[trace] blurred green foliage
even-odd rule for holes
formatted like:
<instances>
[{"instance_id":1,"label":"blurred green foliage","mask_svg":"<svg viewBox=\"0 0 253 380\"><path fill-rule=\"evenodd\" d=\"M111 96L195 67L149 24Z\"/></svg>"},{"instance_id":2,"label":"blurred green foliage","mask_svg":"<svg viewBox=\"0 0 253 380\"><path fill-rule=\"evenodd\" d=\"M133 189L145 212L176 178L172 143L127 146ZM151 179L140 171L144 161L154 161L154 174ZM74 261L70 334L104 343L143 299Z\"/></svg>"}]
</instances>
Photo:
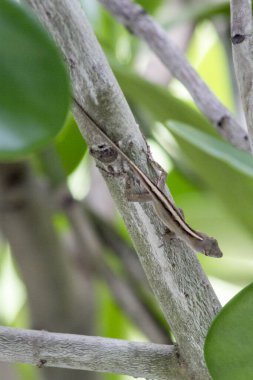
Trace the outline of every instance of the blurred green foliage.
<instances>
[{"instance_id":1,"label":"blurred green foliage","mask_svg":"<svg viewBox=\"0 0 253 380\"><path fill-rule=\"evenodd\" d=\"M177 204L184 209L187 220L195 227L217 237L224 253L224 259L216 260L200 256L200 261L224 304L235 293L235 289L241 288L252 281L252 231L253 227L251 206L253 168L251 156L232 147L221 139L207 120L196 108L186 92L175 80L168 81L165 77L163 85L155 83L147 68L152 57L142 42L130 34L93 0L81 0L119 83L142 129L151 142L155 141L170 167L167 182ZM22 11L10 1L1 0L0 8L0 54L2 58L0 64L0 158L10 158L28 152L38 158L38 147L46 146L45 152L51 151L52 157L57 156L64 172L60 180L72 180L70 174L76 174L87 147L71 115L65 120L70 99L68 79L58 51L52 42L33 18ZM188 5L180 12L171 15L167 10L173 2L140 0L139 3L170 31L189 22L192 27L186 54L193 65L208 83L217 96L232 110L236 109L237 94L233 94L230 69L231 63L224 45L212 23L212 17L216 17L228 27L228 2L204 4L200 6ZM252 297L252 288L247 288L244 293L246 297L242 304L239 296L226 307L212 327L207 344L207 362L213 361L220 372L218 354L223 355L228 346L220 346L221 340L230 345L229 354L236 355L229 337L237 342L252 328L252 321L246 318L252 311L245 301ZM129 339L144 339L115 303L108 289L102 283L98 283L96 292L99 309L97 324L98 335ZM18 292L20 281L17 269L8 261L6 245L0 244L0 257L0 297L3 310L7 310L8 298L3 287L7 275L17 297L15 313L0 314L0 318L7 324L15 326L29 326L27 306ZM27 366L17 366L21 379L35 379L35 371ZM127 232L117 213L115 217L115 229L121 232L122 237L128 240ZM105 375L107 379L128 379L124 376ZM227 322L231 323L229 331L223 329ZM228 296L224 297L228 289L232 289ZM217 377L214 371L214 379L230 377ZM90 174L85 170L87 181ZM242 331L242 324L247 330ZM223 280L217 284L216 279ZM152 70L156 70L154 63Z\"/></svg>"},{"instance_id":2,"label":"blurred green foliage","mask_svg":"<svg viewBox=\"0 0 253 380\"><path fill-rule=\"evenodd\" d=\"M229 7L229 1L222 1L214 3L213 4L210 0L209 4L208 2L203 4L200 3L196 4L186 5L185 9L175 18L171 19L164 23L164 27L170 29L175 27L181 24L190 22L199 23L204 20L213 18L215 16L222 16L229 17L230 12Z\"/></svg>"},{"instance_id":3,"label":"blurred green foliage","mask_svg":"<svg viewBox=\"0 0 253 380\"><path fill-rule=\"evenodd\" d=\"M185 102L176 97L166 88L148 81L135 73L127 67L112 64L113 71L126 97L130 100L131 104L135 104L137 107L141 107L148 115L151 122L158 121L163 123L169 119L174 119L183 122L191 124L212 134L216 135L216 133L207 120L195 109ZM149 127L148 135L152 134L152 129Z\"/></svg>"},{"instance_id":4,"label":"blurred green foliage","mask_svg":"<svg viewBox=\"0 0 253 380\"><path fill-rule=\"evenodd\" d=\"M245 152L242 152L225 142L219 140L205 133L198 131L194 128L177 122L171 122L167 124L168 128L173 134L180 148L179 154L182 161L186 161L192 170L199 175L202 180L206 182L211 189L221 198L223 203L248 230L252 235L253 229L252 210L248 206L251 202L253 190L253 159L251 155Z\"/></svg>"}]
</instances>

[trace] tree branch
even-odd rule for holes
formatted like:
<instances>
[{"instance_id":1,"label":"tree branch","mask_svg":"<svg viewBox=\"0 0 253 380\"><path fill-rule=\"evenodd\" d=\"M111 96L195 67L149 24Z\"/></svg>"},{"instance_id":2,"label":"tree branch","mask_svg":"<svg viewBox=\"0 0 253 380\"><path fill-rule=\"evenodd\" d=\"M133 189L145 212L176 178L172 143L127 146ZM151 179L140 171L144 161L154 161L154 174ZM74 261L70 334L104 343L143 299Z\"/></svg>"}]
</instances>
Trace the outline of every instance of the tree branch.
<instances>
[{"instance_id":1,"label":"tree branch","mask_svg":"<svg viewBox=\"0 0 253 380\"><path fill-rule=\"evenodd\" d=\"M115 273L111 269L104 258L102 254L103 249L95 235L95 232L85 218L83 211L79 203L73 200L64 207L65 212L70 222L75 239L78 246L77 261L80 267L85 269L89 260L92 266L106 283L110 289L112 295L118 304L125 313L147 337L149 339L154 342L164 344L171 343L170 338L166 331L155 321L152 315L147 311L129 285ZM70 199L68 194L67 189L65 191L68 199ZM86 255L82 254L86 246ZM87 259L87 253L89 257Z\"/></svg>"},{"instance_id":2,"label":"tree branch","mask_svg":"<svg viewBox=\"0 0 253 380\"><path fill-rule=\"evenodd\" d=\"M99 0L117 19L121 23L134 34L144 40L170 71L172 75L180 81L188 90L198 107L214 126L217 130L225 139L238 148L245 150L249 150L248 136L226 108L220 102L205 83L200 77L187 60L183 54L169 37L165 31L150 17L146 14L145 10L138 5L130 0Z\"/></svg>"},{"instance_id":3,"label":"tree branch","mask_svg":"<svg viewBox=\"0 0 253 380\"><path fill-rule=\"evenodd\" d=\"M82 203L75 200L70 193L66 183L66 175L58 156L51 148L44 153L41 157L47 174L50 179L50 183L56 193L57 204L63 210L70 222L70 229L73 235L73 241L69 249L71 258L76 266L78 272L81 271L85 279L88 279L96 274L105 281L110 290L111 294L119 306L130 319L146 336L150 341L160 344L172 344L169 331L160 320L150 304L154 304L153 303L153 297L151 303L149 299L153 296L148 288L147 280L134 250L129 248L126 252L122 252L128 259L132 258L131 265L140 270L135 272L133 270L130 272L138 276L138 285L146 290L145 295L148 294L149 298L145 297L138 297L136 289L133 285L134 281L132 275L130 280L126 282L123 277L118 275L108 264L104 256L104 248L109 244L102 244L101 239L101 230L107 230L103 232L107 237L111 236L110 242L113 243L115 239L119 242L120 238L106 222L90 211L88 215ZM123 237L122 241L117 250L123 251L127 249L127 244L123 245ZM94 219L98 220L96 225L100 227L99 232L94 229ZM125 269L130 266L126 259L122 264ZM52 169L52 160L54 161L53 170Z\"/></svg>"},{"instance_id":4,"label":"tree branch","mask_svg":"<svg viewBox=\"0 0 253 380\"><path fill-rule=\"evenodd\" d=\"M107 174L102 171L113 197L125 221L138 253L139 258L152 288L177 341L180 351L188 366L188 378L194 377L199 380L210 379L204 360L203 353L204 340L211 322L219 309L220 305L212 288L201 268L194 252L180 240L174 239L169 242L163 241L164 227L150 204L128 203L125 196L125 181L122 175ZM70 68L74 95L78 102L94 119L114 141L122 141L121 147L133 160L152 180L156 181L157 175L153 169L147 165L147 146L122 93L107 63L99 45L77 0L25 0L32 7L51 33L62 51ZM101 143L101 136L97 135L79 108L74 108L74 113L80 129L90 146ZM123 166L117 161L110 166L114 173L119 173Z\"/></svg>"},{"instance_id":5,"label":"tree branch","mask_svg":"<svg viewBox=\"0 0 253 380\"><path fill-rule=\"evenodd\" d=\"M23 162L16 163L0 163L0 228L10 245L13 256L26 287L32 325L34 328L65 332L94 334L94 295L91 281L87 278L82 278L68 260L52 222L52 216L48 200L48 194L33 175L27 163ZM44 379L67 380L74 377L71 371L60 371L52 368L43 370ZM90 372L85 378L93 380L98 377ZM75 376L76 380L83 378L83 374L76 371Z\"/></svg>"},{"instance_id":6,"label":"tree branch","mask_svg":"<svg viewBox=\"0 0 253 380\"><path fill-rule=\"evenodd\" d=\"M231 36L233 55L234 65L239 89L244 111L248 129L250 143L252 152L253 152L253 48L252 25L252 5L250 0L231 0Z\"/></svg>"},{"instance_id":7,"label":"tree branch","mask_svg":"<svg viewBox=\"0 0 253 380\"><path fill-rule=\"evenodd\" d=\"M121 374L137 377L152 378L163 380L172 379L187 379L183 362L178 359L177 350L175 346L160 345L151 343L141 343L105 338L67 334L53 333L45 331L26 330L3 327L0 327L0 361L15 363L20 362L35 365L39 367L55 367Z\"/></svg>"}]
</instances>

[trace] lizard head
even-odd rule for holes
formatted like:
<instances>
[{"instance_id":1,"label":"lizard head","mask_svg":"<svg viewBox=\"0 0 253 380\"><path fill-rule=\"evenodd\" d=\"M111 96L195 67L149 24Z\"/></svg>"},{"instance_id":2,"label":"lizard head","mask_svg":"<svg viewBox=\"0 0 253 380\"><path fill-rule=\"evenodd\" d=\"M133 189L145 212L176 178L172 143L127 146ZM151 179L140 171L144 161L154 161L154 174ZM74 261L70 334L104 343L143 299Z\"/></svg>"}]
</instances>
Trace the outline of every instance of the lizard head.
<instances>
[{"instance_id":1,"label":"lizard head","mask_svg":"<svg viewBox=\"0 0 253 380\"><path fill-rule=\"evenodd\" d=\"M206 256L209 256L219 258L223 256L223 255L219 247L218 243L216 239L212 237L207 237L203 240L205 241L203 252Z\"/></svg>"}]
</instances>

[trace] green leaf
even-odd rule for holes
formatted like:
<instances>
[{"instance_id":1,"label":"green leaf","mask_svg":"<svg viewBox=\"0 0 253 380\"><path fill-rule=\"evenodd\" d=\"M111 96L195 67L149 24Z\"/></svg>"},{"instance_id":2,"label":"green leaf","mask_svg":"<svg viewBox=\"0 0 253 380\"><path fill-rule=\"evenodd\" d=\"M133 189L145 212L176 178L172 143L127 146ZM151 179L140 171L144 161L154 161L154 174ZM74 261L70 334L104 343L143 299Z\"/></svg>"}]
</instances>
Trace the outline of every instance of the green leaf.
<instances>
[{"instance_id":1,"label":"green leaf","mask_svg":"<svg viewBox=\"0 0 253 380\"><path fill-rule=\"evenodd\" d=\"M16 158L23 154L32 152L49 142L59 131L63 125L68 109L70 101L70 89L68 77L62 58L54 43L35 18L15 2L8 0L1 0L0 5L0 88L0 159Z\"/></svg>"},{"instance_id":2,"label":"green leaf","mask_svg":"<svg viewBox=\"0 0 253 380\"><path fill-rule=\"evenodd\" d=\"M62 163L67 175L71 174L76 168L80 162L84 155L87 149L87 145L79 130L77 125L72 115L70 113L69 115L63 129L57 137L56 140L56 149L58 153Z\"/></svg>"},{"instance_id":3,"label":"green leaf","mask_svg":"<svg viewBox=\"0 0 253 380\"><path fill-rule=\"evenodd\" d=\"M230 211L234 213L252 233L253 229L252 208L251 209L253 189L253 160L252 156L245 152L240 151L226 143L186 125L175 122L171 122L166 125L172 133L180 147L181 157L187 165L191 165L192 170L196 173L218 194ZM178 159L178 155L172 149L169 154L174 154L174 158Z\"/></svg>"},{"instance_id":4,"label":"green leaf","mask_svg":"<svg viewBox=\"0 0 253 380\"><path fill-rule=\"evenodd\" d=\"M129 68L121 66L111 63L112 68L117 79L125 95L135 104L141 107L144 107L147 112L156 120L162 122L172 119L191 124L200 129L204 130L213 135L217 135L215 131L208 121L196 110L185 102L182 101L175 97L165 88L150 82L133 73Z\"/></svg>"},{"instance_id":5,"label":"green leaf","mask_svg":"<svg viewBox=\"0 0 253 380\"><path fill-rule=\"evenodd\" d=\"M253 378L253 301L253 284L250 284L239 293L223 308L214 321L211 326L208 333L205 344L205 357L207 365L213 380L248 380Z\"/></svg>"}]
</instances>

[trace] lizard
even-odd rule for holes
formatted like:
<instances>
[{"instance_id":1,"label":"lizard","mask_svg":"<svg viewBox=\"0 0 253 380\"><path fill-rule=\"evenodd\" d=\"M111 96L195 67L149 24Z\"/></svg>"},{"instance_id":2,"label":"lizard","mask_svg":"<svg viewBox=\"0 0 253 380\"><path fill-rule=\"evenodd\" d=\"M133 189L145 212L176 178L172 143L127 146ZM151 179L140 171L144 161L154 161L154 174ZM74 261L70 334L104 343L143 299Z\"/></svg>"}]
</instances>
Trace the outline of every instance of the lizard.
<instances>
[{"instance_id":1,"label":"lizard","mask_svg":"<svg viewBox=\"0 0 253 380\"><path fill-rule=\"evenodd\" d=\"M167 230L169 230L168 236L171 238L176 237L182 240L195 251L200 252L207 256L219 258L223 256L216 239L207 235L204 233L194 230L185 220L182 213L168 197L164 193L160 187L148 178L144 173L102 129L98 124L77 101L73 99L80 111L85 114L91 124L105 141L117 152L139 178L141 183L149 194L154 206L156 213L165 226Z\"/></svg>"}]
</instances>

